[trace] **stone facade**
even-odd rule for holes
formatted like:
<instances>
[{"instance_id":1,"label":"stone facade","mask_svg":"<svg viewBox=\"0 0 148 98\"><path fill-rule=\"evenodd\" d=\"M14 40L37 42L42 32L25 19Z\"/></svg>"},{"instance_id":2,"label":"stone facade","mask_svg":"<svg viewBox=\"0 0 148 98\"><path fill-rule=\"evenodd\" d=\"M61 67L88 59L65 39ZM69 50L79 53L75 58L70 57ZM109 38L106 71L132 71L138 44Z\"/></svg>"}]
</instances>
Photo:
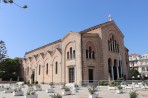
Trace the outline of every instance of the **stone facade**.
<instances>
[{"instance_id":1,"label":"stone facade","mask_svg":"<svg viewBox=\"0 0 148 98\"><path fill-rule=\"evenodd\" d=\"M128 75L128 50L124 45L124 36L117 26L114 22L115 21L110 21L105 23L104 23L87 29L79 32L70 32L63 38L59 40L41 47L26 53L23 60L24 73L24 77L25 81L35 81L47 83L51 82L58 83L79 83L77 84L94 83L95 81L102 80L108 80L110 77L113 81L119 78L125 76L127 79Z\"/></svg>"}]
</instances>

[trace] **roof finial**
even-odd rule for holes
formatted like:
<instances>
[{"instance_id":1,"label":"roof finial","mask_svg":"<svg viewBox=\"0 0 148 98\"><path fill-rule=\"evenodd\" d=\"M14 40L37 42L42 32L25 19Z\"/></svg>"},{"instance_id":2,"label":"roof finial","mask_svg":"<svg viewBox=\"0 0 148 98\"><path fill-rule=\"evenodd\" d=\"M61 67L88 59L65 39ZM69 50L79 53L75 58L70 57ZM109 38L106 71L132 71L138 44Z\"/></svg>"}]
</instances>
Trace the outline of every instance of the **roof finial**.
<instances>
[{"instance_id":1,"label":"roof finial","mask_svg":"<svg viewBox=\"0 0 148 98\"><path fill-rule=\"evenodd\" d=\"M112 17L109 13L108 19L109 17L109 21L112 21Z\"/></svg>"}]
</instances>

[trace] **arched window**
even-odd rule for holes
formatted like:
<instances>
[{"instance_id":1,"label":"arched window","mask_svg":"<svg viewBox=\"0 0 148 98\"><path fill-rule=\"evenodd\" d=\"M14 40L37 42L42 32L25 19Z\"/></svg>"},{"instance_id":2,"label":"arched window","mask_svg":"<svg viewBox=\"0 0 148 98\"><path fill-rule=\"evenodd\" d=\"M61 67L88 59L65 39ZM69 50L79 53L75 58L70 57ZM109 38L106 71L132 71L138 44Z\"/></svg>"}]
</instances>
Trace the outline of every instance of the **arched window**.
<instances>
[{"instance_id":1,"label":"arched window","mask_svg":"<svg viewBox=\"0 0 148 98\"><path fill-rule=\"evenodd\" d=\"M48 62L46 65L46 74L48 74Z\"/></svg>"},{"instance_id":2,"label":"arched window","mask_svg":"<svg viewBox=\"0 0 148 98\"><path fill-rule=\"evenodd\" d=\"M114 53L115 51L115 40L113 41L114 43L113 42L114 46L113 44L114 48L113 46L114 49Z\"/></svg>"},{"instance_id":3,"label":"arched window","mask_svg":"<svg viewBox=\"0 0 148 98\"><path fill-rule=\"evenodd\" d=\"M112 52L112 39L110 39L110 49Z\"/></svg>"},{"instance_id":4,"label":"arched window","mask_svg":"<svg viewBox=\"0 0 148 98\"><path fill-rule=\"evenodd\" d=\"M73 50L73 58L75 58L75 54L76 56L75 51L75 50Z\"/></svg>"},{"instance_id":5,"label":"arched window","mask_svg":"<svg viewBox=\"0 0 148 98\"><path fill-rule=\"evenodd\" d=\"M86 58L88 58L88 50L86 50Z\"/></svg>"},{"instance_id":6,"label":"arched window","mask_svg":"<svg viewBox=\"0 0 148 98\"><path fill-rule=\"evenodd\" d=\"M118 42L114 36L112 35L108 41L108 47L109 51L115 52L118 53L119 51L119 47Z\"/></svg>"},{"instance_id":7,"label":"arched window","mask_svg":"<svg viewBox=\"0 0 148 98\"><path fill-rule=\"evenodd\" d=\"M86 58L89 59L95 59L95 52L96 54L95 45L90 41L88 41L86 45Z\"/></svg>"},{"instance_id":8,"label":"arched window","mask_svg":"<svg viewBox=\"0 0 148 98\"><path fill-rule=\"evenodd\" d=\"M70 59L72 59L72 47L70 47Z\"/></svg>"},{"instance_id":9,"label":"arched window","mask_svg":"<svg viewBox=\"0 0 148 98\"><path fill-rule=\"evenodd\" d=\"M95 59L95 52L93 50L92 55L92 59Z\"/></svg>"},{"instance_id":10,"label":"arched window","mask_svg":"<svg viewBox=\"0 0 148 98\"><path fill-rule=\"evenodd\" d=\"M41 65L39 65L39 74L40 76L40 71Z\"/></svg>"},{"instance_id":11,"label":"arched window","mask_svg":"<svg viewBox=\"0 0 148 98\"><path fill-rule=\"evenodd\" d=\"M112 45L112 53L114 50L114 43L113 38L111 43Z\"/></svg>"},{"instance_id":12,"label":"arched window","mask_svg":"<svg viewBox=\"0 0 148 98\"><path fill-rule=\"evenodd\" d=\"M89 47L89 59L91 59L91 47Z\"/></svg>"},{"instance_id":13,"label":"arched window","mask_svg":"<svg viewBox=\"0 0 148 98\"><path fill-rule=\"evenodd\" d=\"M108 39L108 49L110 52L110 43Z\"/></svg>"},{"instance_id":14,"label":"arched window","mask_svg":"<svg viewBox=\"0 0 148 98\"><path fill-rule=\"evenodd\" d=\"M69 59L69 52L67 52L67 59Z\"/></svg>"},{"instance_id":15,"label":"arched window","mask_svg":"<svg viewBox=\"0 0 148 98\"><path fill-rule=\"evenodd\" d=\"M116 49L117 46L116 41L115 39L115 52L117 52L117 47Z\"/></svg>"},{"instance_id":16,"label":"arched window","mask_svg":"<svg viewBox=\"0 0 148 98\"><path fill-rule=\"evenodd\" d=\"M55 72L57 75L58 71L58 62L56 62L55 65Z\"/></svg>"}]
</instances>

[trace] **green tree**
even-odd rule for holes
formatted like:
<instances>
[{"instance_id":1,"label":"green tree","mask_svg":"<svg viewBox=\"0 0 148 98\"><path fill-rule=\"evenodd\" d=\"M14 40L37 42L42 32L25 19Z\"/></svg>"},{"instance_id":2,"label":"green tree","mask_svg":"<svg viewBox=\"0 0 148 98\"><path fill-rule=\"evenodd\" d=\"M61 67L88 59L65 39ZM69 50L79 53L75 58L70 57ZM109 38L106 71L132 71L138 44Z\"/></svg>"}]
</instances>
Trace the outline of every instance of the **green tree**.
<instances>
[{"instance_id":1,"label":"green tree","mask_svg":"<svg viewBox=\"0 0 148 98\"><path fill-rule=\"evenodd\" d=\"M7 52L6 47L4 41L0 40L0 62L6 58L7 56Z\"/></svg>"},{"instance_id":2,"label":"green tree","mask_svg":"<svg viewBox=\"0 0 148 98\"><path fill-rule=\"evenodd\" d=\"M13 1L15 0L0 0L1 1L6 4L13 4L21 8L27 8L28 6L27 5L21 6L15 2Z\"/></svg>"},{"instance_id":3,"label":"green tree","mask_svg":"<svg viewBox=\"0 0 148 98\"><path fill-rule=\"evenodd\" d=\"M4 59L1 63L0 61L0 78L2 78L4 80L10 80L12 78L14 80L16 80L19 75L19 72L21 64L20 63L18 58L13 59L7 58L8 59Z\"/></svg>"},{"instance_id":4,"label":"green tree","mask_svg":"<svg viewBox=\"0 0 148 98\"><path fill-rule=\"evenodd\" d=\"M134 75L135 79L138 75L140 75L139 71L135 69L131 69L129 72L130 77L132 78Z\"/></svg>"}]
</instances>

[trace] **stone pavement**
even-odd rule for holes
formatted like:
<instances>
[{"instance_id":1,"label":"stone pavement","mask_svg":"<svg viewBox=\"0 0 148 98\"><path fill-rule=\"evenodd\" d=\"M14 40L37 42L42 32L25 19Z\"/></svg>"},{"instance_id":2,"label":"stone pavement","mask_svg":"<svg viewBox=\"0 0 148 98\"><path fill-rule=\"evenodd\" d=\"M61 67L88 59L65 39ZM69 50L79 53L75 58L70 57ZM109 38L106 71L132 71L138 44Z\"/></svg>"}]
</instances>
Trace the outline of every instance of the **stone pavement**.
<instances>
[{"instance_id":1,"label":"stone pavement","mask_svg":"<svg viewBox=\"0 0 148 98\"><path fill-rule=\"evenodd\" d=\"M107 86L105 87L101 87L98 89L99 97L100 98L129 98L129 94L130 90L123 90L125 91L121 94L116 94L116 90L109 90L108 91ZM75 91L72 92L72 95L68 95L62 97L64 98L88 98L89 93L88 91L88 87L81 87L78 93L75 93ZM38 94L38 98L51 98L50 95L51 95L50 93L46 93L45 91L48 87L48 85L44 85L46 84L42 85L41 84L43 91L37 91L36 94ZM5 93L2 91L0 91L0 98L24 98L24 96L13 96L13 94L11 93ZM148 98L148 89L147 91L143 90L137 90L138 95L139 93L139 98ZM61 91L60 86L57 86L54 88L56 92L57 93L61 94L62 93L62 89ZM27 91L27 85L24 89L23 87L22 89L24 92L25 95ZM6 87L6 84L5 85Z\"/></svg>"}]
</instances>

